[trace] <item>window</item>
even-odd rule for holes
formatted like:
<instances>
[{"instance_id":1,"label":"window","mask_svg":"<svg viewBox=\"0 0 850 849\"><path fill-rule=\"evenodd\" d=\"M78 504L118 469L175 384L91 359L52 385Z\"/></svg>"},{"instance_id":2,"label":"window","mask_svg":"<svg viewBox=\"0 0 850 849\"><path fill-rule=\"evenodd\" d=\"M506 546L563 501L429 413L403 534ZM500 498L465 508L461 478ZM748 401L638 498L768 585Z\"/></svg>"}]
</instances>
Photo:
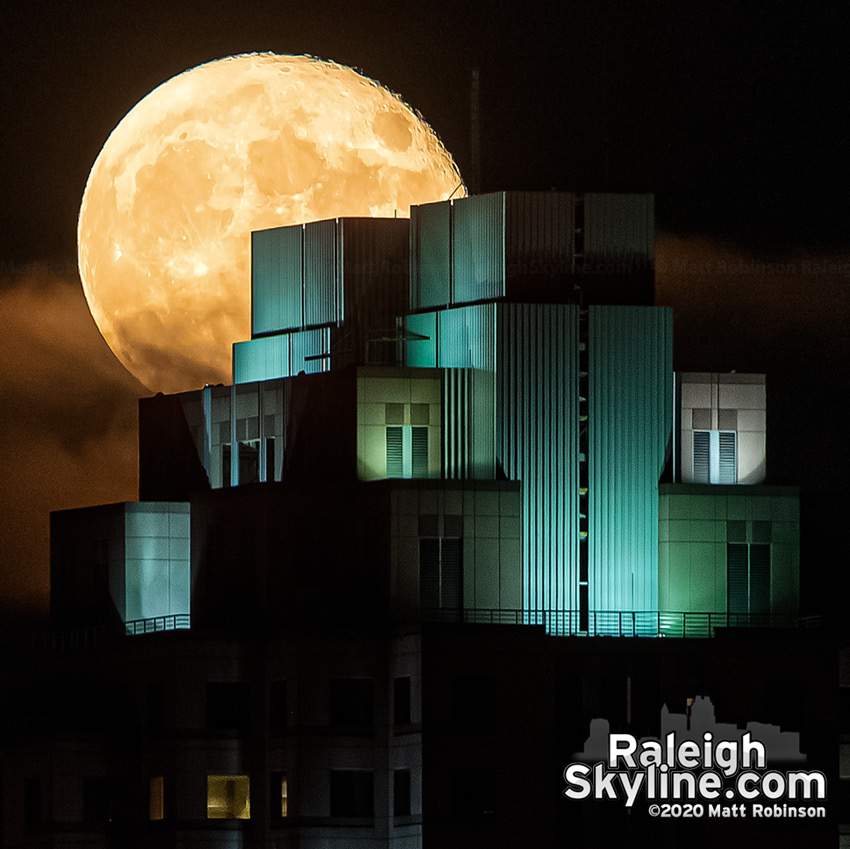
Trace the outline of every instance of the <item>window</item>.
<instances>
[{"instance_id":1,"label":"window","mask_svg":"<svg viewBox=\"0 0 850 849\"><path fill-rule=\"evenodd\" d=\"M268 482L273 482L276 480L275 469L275 437L267 437L265 441L266 451L266 465L265 480Z\"/></svg>"},{"instance_id":2,"label":"window","mask_svg":"<svg viewBox=\"0 0 850 849\"><path fill-rule=\"evenodd\" d=\"M409 769L398 769L393 771L393 812L394 816L408 816L411 812L411 773Z\"/></svg>"},{"instance_id":3,"label":"window","mask_svg":"<svg viewBox=\"0 0 850 849\"><path fill-rule=\"evenodd\" d=\"M239 474L238 481L240 485L259 482L259 449L260 445L259 440L245 441L238 443L238 452Z\"/></svg>"},{"instance_id":4,"label":"window","mask_svg":"<svg viewBox=\"0 0 850 849\"><path fill-rule=\"evenodd\" d=\"M386 431L387 478L428 478L428 426L387 426Z\"/></svg>"},{"instance_id":5,"label":"window","mask_svg":"<svg viewBox=\"0 0 850 849\"><path fill-rule=\"evenodd\" d=\"M411 723L411 681L410 677L396 677L394 680L394 686L393 719L394 725L406 725Z\"/></svg>"},{"instance_id":6,"label":"window","mask_svg":"<svg viewBox=\"0 0 850 849\"><path fill-rule=\"evenodd\" d=\"M26 825L36 825L41 822L42 817L41 802L41 784L40 777L36 776L32 776L25 779L24 790L24 820Z\"/></svg>"},{"instance_id":7,"label":"window","mask_svg":"<svg viewBox=\"0 0 850 849\"><path fill-rule=\"evenodd\" d=\"M271 777L270 793L271 813L272 817L277 817L284 818L288 816L288 782L286 774L282 772L272 772Z\"/></svg>"},{"instance_id":8,"label":"window","mask_svg":"<svg viewBox=\"0 0 850 849\"><path fill-rule=\"evenodd\" d=\"M472 816L489 815L493 814L497 807L497 787L496 772L493 768L479 767L456 768L453 775L454 805L455 812Z\"/></svg>"},{"instance_id":9,"label":"window","mask_svg":"<svg viewBox=\"0 0 850 849\"><path fill-rule=\"evenodd\" d=\"M269 720L272 733L280 735L285 732L288 724L288 692L286 680L270 681L269 690Z\"/></svg>"},{"instance_id":10,"label":"window","mask_svg":"<svg viewBox=\"0 0 850 849\"><path fill-rule=\"evenodd\" d=\"M456 678L453 683L453 718L456 725L460 728L468 729L493 727L496 717L497 689L496 677L490 676L469 675Z\"/></svg>"},{"instance_id":11,"label":"window","mask_svg":"<svg viewBox=\"0 0 850 849\"><path fill-rule=\"evenodd\" d=\"M426 610L460 611L462 606L462 595L461 540L448 538L427 539L420 539L420 606Z\"/></svg>"},{"instance_id":12,"label":"window","mask_svg":"<svg viewBox=\"0 0 850 849\"><path fill-rule=\"evenodd\" d=\"M727 543L727 610L729 614L770 614L770 544Z\"/></svg>"},{"instance_id":13,"label":"window","mask_svg":"<svg viewBox=\"0 0 850 849\"><path fill-rule=\"evenodd\" d=\"M372 818L374 814L374 784L372 770L330 770L330 806L331 816L346 817L367 817Z\"/></svg>"},{"instance_id":14,"label":"window","mask_svg":"<svg viewBox=\"0 0 850 849\"><path fill-rule=\"evenodd\" d=\"M248 684L241 682L216 682L207 684L207 698L206 713L207 727L213 729L238 729L247 727L249 723L249 697Z\"/></svg>"},{"instance_id":15,"label":"window","mask_svg":"<svg viewBox=\"0 0 850 849\"><path fill-rule=\"evenodd\" d=\"M148 683L147 688L146 713L147 725L150 730L156 731L164 728L165 705L164 698L164 687L162 683Z\"/></svg>"},{"instance_id":16,"label":"window","mask_svg":"<svg viewBox=\"0 0 850 849\"><path fill-rule=\"evenodd\" d=\"M231 485L231 446L228 442L221 446L222 455L221 468L221 484L223 488L230 487Z\"/></svg>"},{"instance_id":17,"label":"window","mask_svg":"<svg viewBox=\"0 0 850 849\"><path fill-rule=\"evenodd\" d=\"M164 817L164 788L162 776L155 776L150 778L149 789L149 819L152 821L162 820Z\"/></svg>"},{"instance_id":18,"label":"window","mask_svg":"<svg viewBox=\"0 0 850 849\"><path fill-rule=\"evenodd\" d=\"M249 777L245 775L208 775L207 814L208 819L250 819L250 792Z\"/></svg>"},{"instance_id":19,"label":"window","mask_svg":"<svg viewBox=\"0 0 850 849\"><path fill-rule=\"evenodd\" d=\"M373 680L364 678L330 680L330 723L333 725L365 728L373 726Z\"/></svg>"},{"instance_id":20,"label":"window","mask_svg":"<svg viewBox=\"0 0 850 849\"><path fill-rule=\"evenodd\" d=\"M106 776L84 777L83 813L84 821L90 823L105 823L111 821L111 786Z\"/></svg>"},{"instance_id":21,"label":"window","mask_svg":"<svg viewBox=\"0 0 850 849\"><path fill-rule=\"evenodd\" d=\"M693 479L695 483L729 484L737 484L737 435L735 431L693 431Z\"/></svg>"}]
</instances>

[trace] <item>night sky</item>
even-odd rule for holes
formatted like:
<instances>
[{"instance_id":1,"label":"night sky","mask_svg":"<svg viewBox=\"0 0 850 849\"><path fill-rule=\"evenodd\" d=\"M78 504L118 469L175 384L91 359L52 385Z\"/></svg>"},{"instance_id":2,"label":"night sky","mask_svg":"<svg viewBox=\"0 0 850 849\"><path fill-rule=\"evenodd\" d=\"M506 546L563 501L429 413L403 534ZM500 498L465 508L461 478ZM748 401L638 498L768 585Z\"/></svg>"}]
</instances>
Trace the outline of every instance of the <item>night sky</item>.
<instances>
[{"instance_id":1,"label":"night sky","mask_svg":"<svg viewBox=\"0 0 850 849\"><path fill-rule=\"evenodd\" d=\"M315 55L355 67L399 93L431 123L467 177L470 173L469 88L472 67L481 71L481 189L650 191L656 193L658 302L675 307L677 369L755 371L768 373L768 481L804 486L804 572L834 575L834 551L824 541L847 517L847 440L839 430L848 378L850 298L849 22L826 3L629 2L625 0L475 5L466 2L281 4L248 2L223 7L200 1L173 6L34 3L2 12L2 87L0 275L0 440L5 472L0 483L0 617L6 624L46 611L48 511L136 497L136 398L145 391L112 356L88 314L76 270L76 217L89 170L111 129L149 90L189 67L233 53L261 51ZM804 604L814 611L835 587L820 580L804 585Z\"/></svg>"}]
</instances>

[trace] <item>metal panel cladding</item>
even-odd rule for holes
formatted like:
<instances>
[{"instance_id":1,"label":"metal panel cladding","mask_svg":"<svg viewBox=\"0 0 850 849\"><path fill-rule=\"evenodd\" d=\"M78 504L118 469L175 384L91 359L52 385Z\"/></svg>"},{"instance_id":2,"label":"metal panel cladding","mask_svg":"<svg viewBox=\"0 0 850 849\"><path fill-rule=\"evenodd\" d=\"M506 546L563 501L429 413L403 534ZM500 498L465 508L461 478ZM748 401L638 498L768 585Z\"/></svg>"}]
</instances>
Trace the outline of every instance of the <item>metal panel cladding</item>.
<instances>
[{"instance_id":1,"label":"metal panel cladding","mask_svg":"<svg viewBox=\"0 0 850 849\"><path fill-rule=\"evenodd\" d=\"M233 344L233 382L237 384L290 376L290 342L289 333L270 337L260 338Z\"/></svg>"},{"instance_id":2,"label":"metal panel cladding","mask_svg":"<svg viewBox=\"0 0 850 849\"><path fill-rule=\"evenodd\" d=\"M381 340L395 339L397 318L408 311L409 251L409 222L405 219L388 219L346 218L338 221L339 272L343 281L344 325L332 332L333 369L351 363L380 362Z\"/></svg>"},{"instance_id":3,"label":"metal panel cladding","mask_svg":"<svg viewBox=\"0 0 850 849\"><path fill-rule=\"evenodd\" d=\"M262 334L301 327L303 323L302 306L302 225L295 225L252 232L251 237L251 297L252 335Z\"/></svg>"},{"instance_id":4,"label":"metal panel cladding","mask_svg":"<svg viewBox=\"0 0 850 849\"><path fill-rule=\"evenodd\" d=\"M599 273L619 274L650 269L654 266L654 196L650 194L617 194L587 193L585 197L585 226L584 231L585 265Z\"/></svg>"},{"instance_id":5,"label":"metal panel cladding","mask_svg":"<svg viewBox=\"0 0 850 849\"><path fill-rule=\"evenodd\" d=\"M447 306L451 301L451 222L452 202L440 202L411 207L410 224L410 256L411 260L410 309L415 310Z\"/></svg>"},{"instance_id":6,"label":"metal panel cladding","mask_svg":"<svg viewBox=\"0 0 850 849\"><path fill-rule=\"evenodd\" d=\"M505 257L507 278L505 288L507 296L514 301L556 301L565 302L571 300L572 288L566 279L573 272L573 244L575 225L575 195L571 193L549 192L508 192L505 196Z\"/></svg>"},{"instance_id":7,"label":"metal panel cladding","mask_svg":"<svg viewBox=\"0 0 850 849\"><path fill-rule=\"evenodd\" d=\"M578 419L578 308L571 305L500 304L497 323L498 352L497 393L497 458L507 479L522 481L522 538L523 606L529 622L543 622L543 610L550 632L570 629L569 612L578 609L579 486L577 429Z\"/></svg>"},{"instance_id":8,"label":"metal panel cladding","mask_svg":"<svg viewBox=\"0 0 850 849\"><path fill-rule=\"evenodd\" d=\"M453 286L452 300L456 304L487 300L503 297L505 293L505 197L504 193L467 197L454 202L452 206L452 252Z\"/></svg>"},{"instance_id":9,"label":"metal panel cladding","mask_svg":"<svg viewBox=\"0 0 850 849\"><path fill-rule=\"evenodd\" d=\"M290 334L290 375L294 376L303 371L308 374L329 370L330 333L329 328L325 327Z\"/></svg>"},{"instance_id":10,"label":"metal panel cladding","mask_svg":"<svg viewBox=\"0 0 850 849\"><path fill-rule=\"evenodd\" d=\"M495 371L495 336L496 304L483 304L442 311L437 314L438 328L437 365L444 368L473 368Z\"/></svg>"},{"instance_id":11,"label":"metal panel cladding","mask_svg":"<svg viewBox=\"0 0 850 849\"><path fill-rule=\"evenodd\" d=\"M303 265L304 271L304 326L309 327L336 323L342 320L343 312L341 275L337 272L340 266L337 249L337 238L338 222L334 220L323 220L304 225Z\"/></svg>"},{"instance_id":12,"label":"metal panel cladding","mask_svg":"<svg viewBox=\"0 0 850 849\"><path fill-rule=\"evenodd\" d=\"M589 605L595 611L657 611L658 486L672 429L672 312L669 308L600 306L589 309L588 403L589 453L588 533L589 537Z\"/></svg>"}]
</instances>

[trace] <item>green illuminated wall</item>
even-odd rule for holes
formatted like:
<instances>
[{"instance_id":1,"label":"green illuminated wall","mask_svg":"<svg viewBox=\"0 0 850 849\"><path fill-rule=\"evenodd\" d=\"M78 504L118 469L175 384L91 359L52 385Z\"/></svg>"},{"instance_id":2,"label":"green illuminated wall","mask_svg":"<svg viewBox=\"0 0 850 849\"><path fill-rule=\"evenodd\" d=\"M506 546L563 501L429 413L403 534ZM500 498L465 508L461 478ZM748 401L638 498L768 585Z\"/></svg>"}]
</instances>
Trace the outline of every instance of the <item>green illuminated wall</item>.
<instances>
[{"instance_id":1,"label":"green illuminated wall","mask_svg":"<svg viewBox=\"0 0 850 849\"><path fill-rule=\"evenodd\" d=\"M189 505L184 503L157 503L142 502L125 504L124 622L190 613L190 528Z\"/></svg>"},{"instance_id":2,"label":"green illuminated wall","mask_svg":"<svg viewBox=\"0 0 850 849\"><path fill-rule=\"evenodd\" d=\"M190 504L183 502L129 502L55 513L51 516L51 609L57 623L68 628L74 623L110 625L117 619L126 622L190 614Z\"/></svg>"},{"instance_id":3,"label":"green illuminated wall","mask_svg":"<svg viewBox=\"0 0 850 849\"><path fill-rule=\"evenodd\" d=\"M662 484L660 488L659 511L659 610L675 612L727 612L727 547L729 543L770 545L771 614L797 615L799 603L799 492L795 487L773 486L732 486L689 484Z\"/></svg>"},{"instance_id":4,"label":"green illuminated wall","mask_svg":"<svg viewBox=\"0 0 850 849\"><path fill-rule=\"evenodd\" d=\"M672 314L669 309L649 307L589 307L589 465L588 520L589 542L589 608L604 611L655 611L657 590L657 491L672 427Z\"/></svg>"},{"instance_id":5,"label":"green illuminated wall","mask_svg":"<svg viewBox=\"0 0 850 849\"><path fill-rule=\"evenodd\" d=\"M330 351L330 328L317 328L238 342L233 345L233 381L237 384L294 376L302 372L309 374L326 370Z\"/></svg>"},{"instance_id":6,"label":"green illuminated wall","mask_svg":"<svg viewBox=\"0 0 850 849\"><path fill-rule=\"evenodd\" d=\"M579 486L579 307L571 305L498 304L471 306L411 316L406 319L406 362L411 365L473 369L493 375L493 403L474 408L471 427L483 432L492 408L496 471L521 482L523 605L528 612L546 611L551 630L578 631L579 589L579 510L583 509ZM669 309L649 307L591 307L589 311L589 494L589 594L591 610L655 610L657 601L657 482L664 464L672 421L672 318Z\"/></svg>"},{"instance_id":7,"label":"green illuminated wall","mask_svg":"<svg viewBox=\"0 0 850 849\"><path fill-rule=\"evenodd\" d=\"M365 481L388 478L387 461L387 427L407 429L414 427L427 429L427 473L410 473L409 477L439 478L441 470L441 374L437 371L417 369L359 368L357 380L357 428L358 478Z\"/></svg>"}]
</instances>

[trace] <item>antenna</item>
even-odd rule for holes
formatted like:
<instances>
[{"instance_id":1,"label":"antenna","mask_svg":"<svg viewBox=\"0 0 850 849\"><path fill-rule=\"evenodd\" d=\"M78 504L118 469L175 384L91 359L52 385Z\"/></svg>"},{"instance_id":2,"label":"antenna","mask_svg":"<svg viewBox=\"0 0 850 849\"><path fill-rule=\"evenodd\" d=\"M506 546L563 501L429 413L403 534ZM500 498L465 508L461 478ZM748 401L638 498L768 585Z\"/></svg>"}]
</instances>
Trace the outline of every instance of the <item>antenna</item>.
<instances>
[{"instance_id":1,"label":"antenna","mask_svg":"<svg viewBox=\"0 0 850 849\"><path fill-rule=\"evenodd\" d=\"M470 194L475 195L480 193L480 168L481 150L480 127L480 72L477 67L472 69L471 80L470 121L471 167Z\"/></svg>"}]
</instances>

